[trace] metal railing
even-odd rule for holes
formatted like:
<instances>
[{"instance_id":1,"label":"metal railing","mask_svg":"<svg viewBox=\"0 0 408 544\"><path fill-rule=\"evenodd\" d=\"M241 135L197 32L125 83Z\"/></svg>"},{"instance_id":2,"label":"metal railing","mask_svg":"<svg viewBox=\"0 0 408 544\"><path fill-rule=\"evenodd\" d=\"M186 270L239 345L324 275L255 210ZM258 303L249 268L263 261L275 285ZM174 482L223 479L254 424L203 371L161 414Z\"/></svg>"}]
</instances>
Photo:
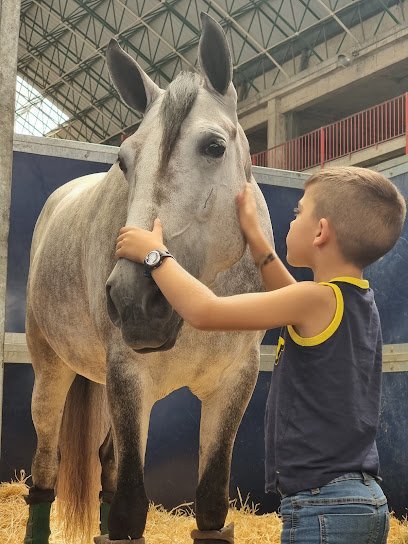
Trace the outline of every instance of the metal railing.
<instances>
[{"instance_id":1,"label":"metal railing","mask_svg":"<svg viewBox=\"0 0 408 544\"><path fill-rule=\"evenodd\" d=\"M288 170L300 171L309 169L326 163L407 134L408 104L408 92L404 94L320 128L267 150L252 155L252 164ZM408 139L406 145L406 153L408 153Z\"/></svg>"}]
</instances>

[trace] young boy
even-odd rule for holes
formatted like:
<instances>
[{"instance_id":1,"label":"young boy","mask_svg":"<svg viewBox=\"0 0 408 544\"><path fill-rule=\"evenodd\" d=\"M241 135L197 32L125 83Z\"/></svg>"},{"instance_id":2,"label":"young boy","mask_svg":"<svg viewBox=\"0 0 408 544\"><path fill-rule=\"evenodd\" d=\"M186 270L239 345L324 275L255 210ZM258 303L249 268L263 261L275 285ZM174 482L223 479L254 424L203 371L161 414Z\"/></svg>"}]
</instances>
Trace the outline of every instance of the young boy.
<instances>
[{"instance_id":1,"label":"young boy","mask_svg":"<svg viewBox=\"0 0 408 544\"><path fill-rule=\"evenodd\" d=\"M266 491L279 491L282 497L281 512L283 522L282 543L381 544L386 542L389 526L387 501L378 483L379 463L375 439L380 411L382 339L378 311L368 282L361 277L363 269L380 258L393 247L401 233L406 213L406 202L394 185L380 174L363 168L348 167L328 169L313 175L306 181L304 194L297 208L287 236L287 262L293 266L312 268L315 281L296 282L269 245L259 226L255 201L250 183L237 197L240 224L256 263L260 268L267 292L223 297L218 297L188 273L173 258L165 258L162 265L152 271L152 277L175 310L192 326L206 330L261 330L285 326L279 342L266 411ZM123 228L118 239L116 256L142 263L151 250L165 251L160 221L156 219L152 232L134 228Z\"/></svg>"}]
</instances>

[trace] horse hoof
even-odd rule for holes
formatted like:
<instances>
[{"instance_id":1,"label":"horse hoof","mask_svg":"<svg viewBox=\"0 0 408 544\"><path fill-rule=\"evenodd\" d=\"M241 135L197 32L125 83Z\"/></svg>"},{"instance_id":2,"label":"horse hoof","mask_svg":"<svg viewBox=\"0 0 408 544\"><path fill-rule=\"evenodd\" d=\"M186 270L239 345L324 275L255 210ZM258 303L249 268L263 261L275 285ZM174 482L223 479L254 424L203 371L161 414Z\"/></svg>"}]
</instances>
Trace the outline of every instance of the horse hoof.
<instances>
[{"instance_id":1,"label":"horse hoof","mask_svg":"<svg viewBox=\"0 0 408 544\"><path fill-rule=\"evenodd\" d=\"M231 523L227 526L226 526L220 530L201 531L196 529L191 532L191 536L195 544L234 544L234 525L235 524Z\"/></svg>"},{"instance_id":2,"label":"horse hoof","mask_svg":"<svg viewBox=\"0 0 408 544\"><path fill-rule=\"evenodd\" d=\"M94 537L94 543L97 544L106 544L108 541L108 535L99 535L101 536Z\"/></svg>"},{"instance_id":3,"label":"horse hoof","mask_svg":"<svg viewBox=\"0 0 408 544\"><path fill-rule=\"evenodd\" d=\"M97 544L145 544L145 540L144 537L142 537L138 539L134 539L130 540L131 539L123 540L110 540L108 535L106 534L107 535L102 535L95 537L94 538L94 543Z\"/></svg>"}]
</instances>

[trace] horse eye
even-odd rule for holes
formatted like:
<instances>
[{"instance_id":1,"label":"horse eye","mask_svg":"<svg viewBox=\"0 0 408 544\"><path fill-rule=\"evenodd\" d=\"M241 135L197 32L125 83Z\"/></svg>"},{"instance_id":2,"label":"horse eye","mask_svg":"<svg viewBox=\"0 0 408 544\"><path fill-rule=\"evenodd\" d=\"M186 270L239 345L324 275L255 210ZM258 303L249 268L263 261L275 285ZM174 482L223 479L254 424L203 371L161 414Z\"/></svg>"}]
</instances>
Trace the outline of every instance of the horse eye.
<instances>
[{"instance_id":1,"label":"horse eye","mask_svg":"<svg viewBox=\"0 0 408 544\"><path fill-rule=\"evenodd\" d=\"M126 166L122 158L120 157L118 157L117 162L120 168L125 175L127 171L127 170Z\"/></svg>"},{"instance_id":2,"label":"horse eye","mask_svg":"<svg viewBox=\"0 0 408 544\"><path fill-rule=\"evenodd\" d=\"M221 143L217 142L212 142L212 143L208 145L205 149L205 154L214 158L218 158L222 156L225 152L225 145Z\"/></svg>"}]
</instances>

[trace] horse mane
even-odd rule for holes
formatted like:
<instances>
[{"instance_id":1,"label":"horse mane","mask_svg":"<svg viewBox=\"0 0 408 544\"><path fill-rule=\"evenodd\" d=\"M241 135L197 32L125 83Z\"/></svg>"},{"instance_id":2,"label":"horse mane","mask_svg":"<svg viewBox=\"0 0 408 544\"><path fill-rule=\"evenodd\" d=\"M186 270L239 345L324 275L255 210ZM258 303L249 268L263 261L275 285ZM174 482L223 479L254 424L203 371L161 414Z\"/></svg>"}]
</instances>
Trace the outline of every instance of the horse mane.
<instances>
[{"instance_id":1,"label":"horse mane","mask_svg":"<svg viewBox=\"0 0 408 544\"><path fill-rule=\"evenodd\" d=\"M169 84L163 99L160 109L160 114L163 125L163 131L161 143L161 157L160 172L164 173L167 167L170 158L179 137L181 126L188 115L196 99L201 79L199 75L193 72L181 72L174 81Z\"/></svg>"}]
</instances>

